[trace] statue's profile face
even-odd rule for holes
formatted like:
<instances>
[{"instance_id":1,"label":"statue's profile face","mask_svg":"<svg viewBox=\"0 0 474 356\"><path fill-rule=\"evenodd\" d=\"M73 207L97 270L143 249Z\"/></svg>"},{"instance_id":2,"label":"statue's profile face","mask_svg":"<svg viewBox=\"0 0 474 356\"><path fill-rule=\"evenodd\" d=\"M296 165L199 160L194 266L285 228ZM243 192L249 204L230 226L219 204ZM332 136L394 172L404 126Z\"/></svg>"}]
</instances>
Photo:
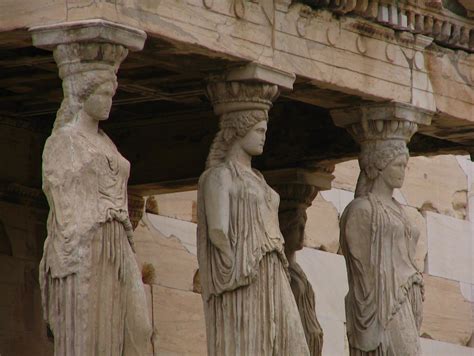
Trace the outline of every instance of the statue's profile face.
<instances>
[{"instance_id":1,"label":"statue's profile face","mask_svg":"<svg viewBox=\"0 0 474 356\"><path fill-rule=\"evenodd\" d=\"M392 188L401 188L403 184L405 176L405 170L408 162L407 155L400 155L392 160L381 172L379 177L384 180L387 185Z\"/></svg>"},{"instance_id":2,"label":"statue's profile face","mask_svg":"<svg viewBox=\"0 0 474 356\"><path fill-rule=\"evenodd\" d=\"M83 106L83 110L91 117L98 121L107 120L109 116L112 105L112 98L115 92L115 89L112 81L108 81L100 85L86 100Z\"/></svg>"},{"instance_id":3,"label":"statue's profile face","mask_svg":"<svg viewBox=\"0 0 474 356\"><path fill-rule=\"evenodd\" d=\"M267 125L267 120L262 120L251 128L244 137L240 140L240 144L242 148L245 152L251 156L262 155L266 137Z\"/></svg>"}]
</instances>

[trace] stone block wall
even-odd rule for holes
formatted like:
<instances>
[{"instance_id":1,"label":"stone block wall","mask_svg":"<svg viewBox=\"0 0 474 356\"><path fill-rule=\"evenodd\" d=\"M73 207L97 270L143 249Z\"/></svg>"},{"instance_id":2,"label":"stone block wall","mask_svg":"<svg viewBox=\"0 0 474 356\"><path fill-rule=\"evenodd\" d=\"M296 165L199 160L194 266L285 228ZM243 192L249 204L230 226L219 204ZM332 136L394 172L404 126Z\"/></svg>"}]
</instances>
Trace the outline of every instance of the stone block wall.
<instances>
[{"instance_id":1,"label":"stone block wall","mask_svg":"<svg viewBox=\"0 0 474 356\"><path fill-rule=\"evenodd\" d=\"M469 203L474 207L474 165L467 156L448 156L410 158L404 186L394 196L406 209L408 215L421 231L416 258L418 267L425 274L426 294L422 332L423 355L430 356L460 355L474 355L473 331L474 327L474 239L473 234L474 208L469 209ZM148 210L136 231L138 258L141 264L152 264L155 272L148 288L150 295L155 332L155 355L206 355L205 327L199 285L195 278L197 268L196 249L196 191L155 196L148 204ZM348 346L345 327L344 298L348 288L344 257L337 254L339 247L339 219L345 207L352 199L359 170L357 161L349 161L336 165L333 189L320 193L308 210L308 220L306 230L306 247L296 254L298 261L306 273L315 290L317 314L324 331L323 356L339 356L348 355Z\"/></svg>"}]
</instances>

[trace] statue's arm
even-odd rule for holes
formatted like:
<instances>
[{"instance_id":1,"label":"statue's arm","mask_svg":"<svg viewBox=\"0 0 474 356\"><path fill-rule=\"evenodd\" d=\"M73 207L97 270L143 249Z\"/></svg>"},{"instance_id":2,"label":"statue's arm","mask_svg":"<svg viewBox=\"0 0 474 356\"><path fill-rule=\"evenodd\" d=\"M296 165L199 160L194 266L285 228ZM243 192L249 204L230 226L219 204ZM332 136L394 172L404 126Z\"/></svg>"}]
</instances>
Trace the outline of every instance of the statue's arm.
<instances>
[{"instance_id":1,"label":"statue's arm","mask_svg":"<svg viewBox=\"0 0 474 356\"><path fill-rule=\"evenodd\" d=\"M360 199L353 202L348 208L345 226L344 236L347 247L351 256L360 262L361 262L364 267L370 259L371 237L371 219L372 209L368 200L366 199Z\"/></svg>"},{"instance_id":2,"label":"statue's arm","mask_svg":"<svg viewBox=\"0 0 474 356\"><path fill-rule=\"evenodd\" d=\"M97 178L91 162L91 158L87 151L72 135L63 134L50 137L45 147L43 155L43 188L46 194L50 207L54 212L55 230L67 239L71 239L88 234L97 222Z\"/></svg>"},{"instance_id":3,"label":"statue's arm","mask_svg":"<svg viewBox=\"0 0 474 356\"><path fill-rule=\"evenodd\" d=\"M214 246L228 259L232 260L232 256L230 240L228 234L229 230L230 208L230 202L229 195L232 183L232 178L229 172L223 168L209 173L204 183L204 201L206 213L206 218L209 238Z\"/></svg>"}]
</instances>

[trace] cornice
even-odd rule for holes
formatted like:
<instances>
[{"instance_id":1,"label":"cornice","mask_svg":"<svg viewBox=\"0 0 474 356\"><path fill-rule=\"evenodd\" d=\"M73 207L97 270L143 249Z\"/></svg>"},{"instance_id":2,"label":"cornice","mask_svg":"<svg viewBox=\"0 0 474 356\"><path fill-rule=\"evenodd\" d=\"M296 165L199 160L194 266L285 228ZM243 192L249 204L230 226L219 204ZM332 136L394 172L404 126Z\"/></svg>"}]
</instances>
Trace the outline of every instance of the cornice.
<instances>
[{"instance_id":1,"label":"cornice","mask_svg":"<svg viewBox=\"0 0 474 356\"><path fill-rule=\"evenodd\" d=\"M439 45L445 47L464 50L470 52L474 52L474 20L457 15L442 7L436 7L427 1L423 3L419 0L306 0L301 0L300 2L308 5L314 9L326 9L338 15L346 15L359 16L388 28L401 32L406 32L416 35L420 34L431 38Z\"/></svg>"}]
</instances>

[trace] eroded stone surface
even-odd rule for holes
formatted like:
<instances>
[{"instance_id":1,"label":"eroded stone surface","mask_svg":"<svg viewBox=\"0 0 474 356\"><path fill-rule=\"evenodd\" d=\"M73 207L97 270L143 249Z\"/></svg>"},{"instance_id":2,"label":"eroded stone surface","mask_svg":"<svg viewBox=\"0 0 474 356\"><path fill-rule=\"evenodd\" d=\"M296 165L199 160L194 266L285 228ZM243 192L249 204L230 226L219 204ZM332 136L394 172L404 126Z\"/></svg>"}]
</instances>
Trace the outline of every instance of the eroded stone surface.
<instances>
[{"instance_id":1,"label":"eroded stone surface","mask_svg":"<svg viewBox=\"0 0 474 356\"><path fill-rule=\"evenodd\" d=\"M152 285L153 311L153 319L156 332L154 340L154 349L155 355L164 355L175 356L184 355L203 356L207 354L206 343L206 332L203 307L200 295L192 292Z\"/></svg>"},{"instance_id":2,"label":"eroded stone surface","mask_svg":"<svg viewBox=\"0 0 474 356\"><path fill-rule=\"evenodd\" d=\"M146 214L147 220L149 228L152 227L164 236L170 238L177 238L189 252L194 255L197 255L196 241L197 225L191 222L181 220L153 214Z\"/></svg>"},{"instance_id":3,"label":"eroded stone surface","mask_svg":"<svg viewBox=\"0 0 474 356\"><path fill-rule=\"evenodd\" d=\"M157 210L159 215L166 216L182 220L193 222L197 222L197 213L196 209L197 195L197 191L188 191L190 192L173 193L158 195L154 196L157 203Z\"/></svg>"},{"instance_id":4,"label":"eroded stone surface","mask_svg":"<svg viewBox=\"0 0 474 356\"><path fill-rule=\"evenodd\" d=\"M460 283L443 278L425 275L425 298L424 305L423 322L420 335L437 340L465 346L470 340L474 327L474 316L472 313L472 303L465 299L461 291Z\"/></svg>"},{"instance_id":5,"label":"eroded stone surface","mask_svg":"<svg viewBox=\"0 0 474 356\"><path fill-rule=\"evenodd\" d=\"M453 204L456 192L462 191L467 189L467 178L454 156L446 155L447 156L423 157L419 157L411 158L407 167L406 181L404 185L401 189L409 205L417 208L422 209L424 205L430 205L438 212L445 215L454 216L456 215Z\"/></svg>"},{"instance_id":6,"label":"eroded stone surface","mask_svg":"<svg viewBox=\"0 0 474 356\"><path fill-rule=\"evenodd\" d=\"M160 231L155 229L148 219L144 218L135 231L135 242L137 254L137 258L141 265L147 263L151 263L155 270L154 284L166 287L189 291L193 291L193 276L198 267L196 257L191 253L187 249L176 235L168 236L163 235ZM170 225L173 221L178 224L182 222L176 219L166 218L170 220Z\"/></svg>"},{"instance_id":7,"label":"eroded stone surface","mask_svg":"<svg viewBox=\"0 0 474 356\"><path fill-rule=\"evenodd\" d=\"M140 272L133 254L133 227L128 214L127 197L127 185L131 164L120 154L112 141L99 127L99 122L108 119L117 85L116 72L128 53L127 47L137 43L143 45L145 36L143 32L99 20L60 24L33 29L33 41L36 46L52 50L63 84L64 97L57 115L51 136L47 139L43 153L43 190L51 207L47 225L48 233L39 270L44 316L54 336L55 355L95 354L110 355L134 353L145 355L151 352L151 327ZM136 36L142 37L136 42Z\"/></svg>"},{"instance_id":8,"label":"eroded stone surface","mask_svg":"<svg viewBox=\"0 0 474 356\"><path fill-rule=\"evenodd\" d=\"M339 215L335 206L331 203L325 200L322 196L318 195L311 205L307 210L308 219L306 226L306 231L305 246L319 249L330 252L336 253L339 248Z\"/></svg>"},{"instance_id":9,"label":"eroded stone surface","mask_svg":"<svg viewBox=\"0 0 474 356\"><path fill-rule=\"evenodd\" d=\"M306 211L318 193L319 187L314 185L308 184L306 180L287 181L282 179L274 185L274 189L280 194L279 215L279 221L280 229L285 240L285 254L289 262L290 284L299 312L309 350L311 356L321 356L323 347L323 333L315 312L315 294L311 284L303 270L296 260L296 252L304 248L305 230L307 219Z\"/></svg>"},{"instance_id":10,"label":"eroded stone surface","mask_svg":"<svg viewBox=\"0 0 474 356\"><path fill-rule=\"evenodd\" d=\"M297 306L285 271L284 240L279 227L278 216L279 196L266 182L261 173L251 167L252 156L262 155L266 136L268 113L272 101L278 93L278 86L255 81L233 81L225 81L222 77L212 78L207 87L207 93L220 120L220 127L211 146L206 165L206 171L201 175L198 186L198 257L205 314L209 355L219 356L224 354L273 355L276 348L282 354L310 355ZM232 71L224 77L231 77Z\"/></svg>"},{"instance_id":11,"label":"eroded stone surface","mask_svg":"<svg viewBox=\"0 0 474 356\"><path fill-rule=\"evenodd\" d=\"M315 291L317 301L316 306L316 312L318 317L338 321L344 323L346 319L344 309L344 298L348 291L347 274L344 257L333 253L325 252L306 247L297 253L297 260L303 269Z\"/></svg>"},{"instance_id":12,"label":"eroded stone surface","mask_svg":"<svg viewBox=\"0 0 474 356\"><path fill-rule=\"evenodd\" d=\"M423 279L415 264L416 244L420 234L407 216L402 206L393 197L394 189L402 187L409 155L406 145L417 129L417 124L430 124L430 114L409 107L396 104L364 106L347 109L333 110L331 113L336 124L345 127L360 144L361 152L359 156L360 174L356 185L354 201L346 207L340 221L341 237L341 250L346 260L349 284L349 291L345 300L347 332L351 353L361 354L366 352L383 353L410 355L420 355L421 351L418 336L422 318L422 305Z\"/></svg>"},{"instance_id":13,"label":"eroded stone surface","mask_svg":"<svg viewBox=\"0 0 474 356\"><path fill-rule=\"evenodd\" d=\"M472 347L464 347L450 343L427 339L428 338L421 338L422 356L445 356L449 355L456 356L472 356L474 351Z\"/></svg>"},{"instance_id":14,"label":"eroded stone surface","mask_svg":"<svg viewBox=\"0 0 474 356\"><path fill-rule=\"evenodd\" d=\"M431 275L471 284L474 284L473 253L473 233L472 226L470 222L439 214L428 212L426 214L427 223L428 241L427 273Z\"/></svg>"}]
</instances>

